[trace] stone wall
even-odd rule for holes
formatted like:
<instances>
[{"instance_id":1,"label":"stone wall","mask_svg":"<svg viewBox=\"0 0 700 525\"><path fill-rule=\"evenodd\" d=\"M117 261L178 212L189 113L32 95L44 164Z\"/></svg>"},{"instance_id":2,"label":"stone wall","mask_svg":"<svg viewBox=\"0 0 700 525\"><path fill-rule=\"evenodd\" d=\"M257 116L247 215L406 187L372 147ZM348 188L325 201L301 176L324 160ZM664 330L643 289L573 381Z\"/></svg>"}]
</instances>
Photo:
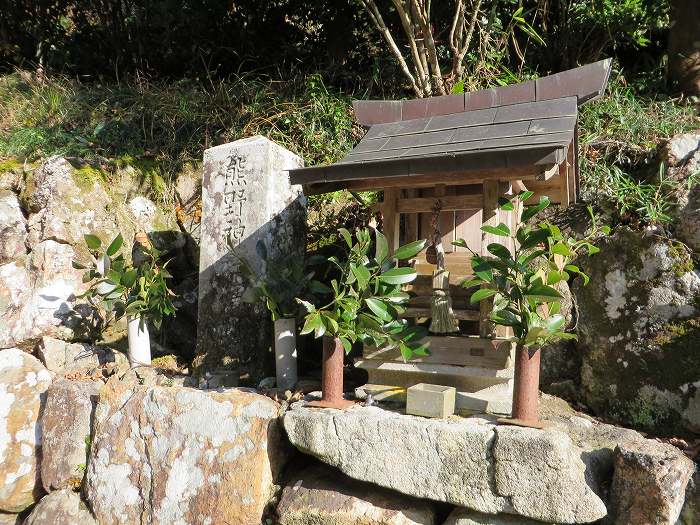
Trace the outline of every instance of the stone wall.
<instances>
[{"instance_id":1,"label":"stone wall","mask_svg":"<svg viewBox=\"0 0 700 525\"><path fill-rule=\"evenodd\" d=\"M544 430L502 426L485 417L435 420L404 415L377 407L356 406L345 412L279 403L251 389L229 388L206 390L190 387L191 378L149 367L131 368L118 358L108 367L100 365L104 350L82 346L80 363L55 357L73 355L74 345L46 339L39 359L17 348L0 351L0 478L0 522L42 525L154 523L265 525L467 525L591 523L602 518L607 523L623 525L675 524L683 508L684 525L690 525L697 510L696 490L690 480L696 466L676 448L576 413L562 401L545 395L542 413L552 426Z\"/></svg>"},{"instance_id":2,"label":"stone wall","mask_svg":"<svg viewBox=\"0 0 700 525\"><path fill-rule=\"evenodd\" d=\"M103 178L105 173L77 160L54 156L36 167L0 173L0 349L18 347L29 350L44 336L52 336L67 340L85 340L96 335L91 330L91 311L77 298L87 287L82 281L82 272L71 265L74 259L90 262L82 236L89 233L96 234L105 244L121 233L128 247L137 231L146 231L156 247L163 251L164 258L172 259L169 268L176 277L176 285L195 269L191 264L189 234L179 226L174 206L159 205L140 194L142 182L128 169L111 172L109 183ZM182 289L180 303L185 307L191 291L196 289L196 281ZM180 338L174 339L176 348L178 340L185 340L186 319L182 318ZM161 338L157 341L169 345L172 341Z\"/></svg>"}]
</instances>

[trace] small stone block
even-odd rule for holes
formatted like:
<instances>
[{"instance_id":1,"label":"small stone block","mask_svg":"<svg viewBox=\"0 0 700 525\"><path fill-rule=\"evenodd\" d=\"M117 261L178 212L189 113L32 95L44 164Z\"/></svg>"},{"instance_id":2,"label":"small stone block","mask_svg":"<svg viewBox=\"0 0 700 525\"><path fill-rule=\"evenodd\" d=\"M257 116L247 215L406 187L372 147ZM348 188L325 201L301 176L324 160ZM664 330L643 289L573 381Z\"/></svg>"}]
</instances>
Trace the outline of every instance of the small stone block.
<instances>
[{"instance_id":1,"label":"small stone block","mask_svg":"<svg viewBox=\"0 0 700 525\"><path fill-rule=\"evenodd\" d=\"M407 388L407 396L406 413L408 414L436 418L445 418L453 414L455 407L456 389L452 387L422 383Z\"/></svg>"}]
</instances>

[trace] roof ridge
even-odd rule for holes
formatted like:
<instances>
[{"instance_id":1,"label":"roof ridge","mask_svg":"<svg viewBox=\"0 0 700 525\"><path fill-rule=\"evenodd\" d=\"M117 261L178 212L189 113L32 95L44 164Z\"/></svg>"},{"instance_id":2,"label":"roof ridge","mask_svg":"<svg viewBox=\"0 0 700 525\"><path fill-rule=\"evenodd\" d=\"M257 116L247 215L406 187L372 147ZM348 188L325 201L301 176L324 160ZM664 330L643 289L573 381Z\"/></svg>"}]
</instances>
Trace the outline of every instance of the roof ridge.
<instances>
[{"instance_id":1,"label":"roof ridge","mask_svg":"<svg viewBox=\"0 0 700 525\"><path fill-rule=\"evenodd\" d=\"M535 102L575 96L579 106L601 97L606 88L611 70L612 60L608 58L589 64L516 84L484 89L466 93L404 100L353 100L356 119L361 125L370 126L376 124L411 120L433 116L444 115L530 102ZM421 117L413 117L421 113Z\"/></svg>"}]
</instances>

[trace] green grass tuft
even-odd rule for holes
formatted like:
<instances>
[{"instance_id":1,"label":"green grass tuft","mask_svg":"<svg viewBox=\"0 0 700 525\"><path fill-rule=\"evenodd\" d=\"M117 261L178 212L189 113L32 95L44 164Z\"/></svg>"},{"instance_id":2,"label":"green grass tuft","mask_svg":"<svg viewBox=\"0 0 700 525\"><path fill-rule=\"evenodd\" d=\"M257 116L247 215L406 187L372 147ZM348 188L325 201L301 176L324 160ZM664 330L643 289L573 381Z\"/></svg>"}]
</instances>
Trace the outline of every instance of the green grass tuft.
<instances>
[{"instance_id":1,"label":"green grass tuft","mask_svg":"<svg viewBox=\"0 0 700 525\"><path fill-rule=\"evenodd\" d=\"M158 191L187 163L198 162L207 147L258 134L264 135L302 156L307 164L327 163L342 157L362 134L353 122L350 98L327 88L319 75L313 75L284 82L242 76L205 85L184 80L175 83L142 80L117 84L86 84L64 77L54 77L41 82L33 80L30 75L20 72L0 77L0 159L16 158L36 160L55 154L67 155L114 166L132 165Z\"/></svg>"},{"instance_id":2,"label":"green grass tuft","mask_svg":"<svg viewBox=\"0 0 700 525\"><path fill-rule=\"evenodd\" d=\"M672 221L671 213L678 202L676 196L681 184L696 184L695 177L683 182L667 179L662 168L658 167L657 148L664 140L681 133L696 132L700 127L700 119L692 102L671 99L661 94L655 96L642 86L634 87L626 84L622 76L610 80L610 87L606 95L598 101L583 107L579 119L581 149L580 158L582 191L584 199L594 203L609 213L613 222L624 222L636 227L654 224L663 224Z\"/></svg>"}]
</instances>

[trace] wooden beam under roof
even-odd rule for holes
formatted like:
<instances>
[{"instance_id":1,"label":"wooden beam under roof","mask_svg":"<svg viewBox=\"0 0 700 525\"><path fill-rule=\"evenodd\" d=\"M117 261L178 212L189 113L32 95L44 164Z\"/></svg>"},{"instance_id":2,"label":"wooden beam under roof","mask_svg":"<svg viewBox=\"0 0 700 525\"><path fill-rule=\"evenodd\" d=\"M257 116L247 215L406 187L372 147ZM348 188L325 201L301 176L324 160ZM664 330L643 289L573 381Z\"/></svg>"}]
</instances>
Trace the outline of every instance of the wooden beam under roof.
<instances>
[{"instance_id":1,"label":"wooden beam under roof","mask_svg":"<svg viewBox=\"0 0 700 525\"><path fill-rule=\"evenodd\" d=\"M355 191L375 191L387 188L419 188L432 187L440 183L447 185L480 184L489 179L508 180L519 180L523 181L534 180L543 173L557 166L553 163L549 165L507 169L463 171L428 174L417 174L408 176L390 177L321 183L304 185L304 194L309 195L327 193L344 189Z\"/></svg>"}]
</instances>

